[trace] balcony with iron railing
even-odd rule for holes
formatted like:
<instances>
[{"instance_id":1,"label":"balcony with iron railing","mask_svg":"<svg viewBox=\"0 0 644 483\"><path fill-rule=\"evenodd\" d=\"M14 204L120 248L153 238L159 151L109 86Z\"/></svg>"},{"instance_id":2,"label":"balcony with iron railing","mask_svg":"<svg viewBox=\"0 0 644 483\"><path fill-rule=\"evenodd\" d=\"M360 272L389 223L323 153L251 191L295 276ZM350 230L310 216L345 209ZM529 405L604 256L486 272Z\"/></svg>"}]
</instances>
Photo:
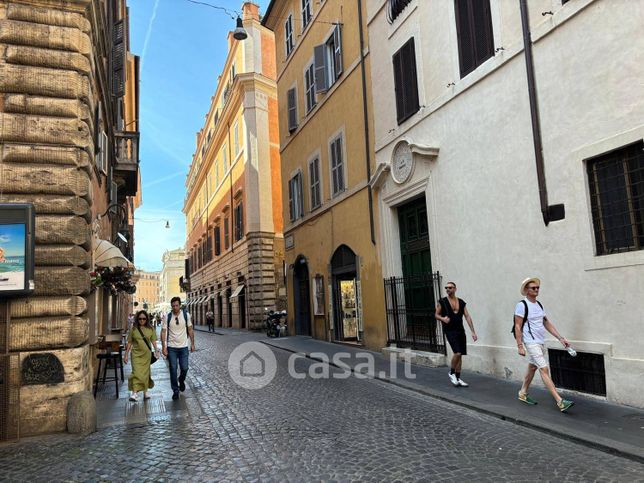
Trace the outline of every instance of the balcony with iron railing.
<instances>
[{"instance_id":1,"label":"balcony with iron railing","mask_svg":"<svg viewBox=\"0 0 644 483\"><path fill-rule=\"evenodd\" d=\"M139 161L139 140L140 136L139 132L117 132L115 135L115 147L116 161L114 169L115 176L123 179L124 184L119 187L119 192L127 196L132 196L136 195L138 187Z\"/></svg>"}]
</instances>

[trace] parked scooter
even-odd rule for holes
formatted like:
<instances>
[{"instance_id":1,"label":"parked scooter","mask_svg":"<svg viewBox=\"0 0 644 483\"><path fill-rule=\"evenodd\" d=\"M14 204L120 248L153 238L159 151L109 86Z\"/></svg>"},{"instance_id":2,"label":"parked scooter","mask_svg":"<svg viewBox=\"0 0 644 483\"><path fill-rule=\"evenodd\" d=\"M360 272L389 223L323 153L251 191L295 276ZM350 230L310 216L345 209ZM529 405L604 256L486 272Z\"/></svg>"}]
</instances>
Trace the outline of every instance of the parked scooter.
<instances>
[{"instance_id":1,"label":"parked scooter","mask_svg":"<svg viewBox=\"0 0 644 483\"><path fill-rule=\"evenodd\" d=\"M266 308L267 313L267 317L265 323L266 332L268 337L283 337L287 335L287 330L286 317L287 313L286 310L278 311L269 310Z\"/></svg>"}]
</instances>

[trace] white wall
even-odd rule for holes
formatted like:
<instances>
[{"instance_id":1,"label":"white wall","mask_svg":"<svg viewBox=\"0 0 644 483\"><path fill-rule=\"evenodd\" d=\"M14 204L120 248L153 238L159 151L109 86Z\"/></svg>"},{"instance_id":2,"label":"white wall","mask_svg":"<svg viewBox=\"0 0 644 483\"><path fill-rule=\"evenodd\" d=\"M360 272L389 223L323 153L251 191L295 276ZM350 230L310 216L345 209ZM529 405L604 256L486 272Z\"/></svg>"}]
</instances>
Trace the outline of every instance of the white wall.
<instances>
[{"instance_id":1,"label":"white wall","mask_svg":"<svg viewBox=\"0 0 644 483\"><path fill-rule=\"evenodd\" d=\"M526 363L515 355L515 344L509 333L514 305L520 298L518 287L525 276L542 277L541 300L561 333L581 350L605 353L608 400L644 407L644 389L631 383L644 375L643 345L644 341L644 251L596 257L595 253L584 159L644 138L644 97L642 93L644 38L644 2L576 0L562 6L559 0L539 2L555 14L543 16L531 6L531 24L549 203L565 203L566 218L545 227L541 216L534 157L518 2L491 0L495 45L505 49L462 80L458 74L458 59L453 2L412 2L406 13L389 26L380 1L369 2L369 28L370 44L374 105L376 162L389 164L393 148L401 138L440 149L436 160L416 155L414 177L401 187L388 177L379 192L384 275L400 273L394 206L405 198L396 193L420 185L427 198L433 268L458 284L460 297L467 301L481 340L469 346L465 367L514 379L520 378ZM415 36L421 111L397 127L391 56L411 35Z\"/></svg>"}]
</instances>

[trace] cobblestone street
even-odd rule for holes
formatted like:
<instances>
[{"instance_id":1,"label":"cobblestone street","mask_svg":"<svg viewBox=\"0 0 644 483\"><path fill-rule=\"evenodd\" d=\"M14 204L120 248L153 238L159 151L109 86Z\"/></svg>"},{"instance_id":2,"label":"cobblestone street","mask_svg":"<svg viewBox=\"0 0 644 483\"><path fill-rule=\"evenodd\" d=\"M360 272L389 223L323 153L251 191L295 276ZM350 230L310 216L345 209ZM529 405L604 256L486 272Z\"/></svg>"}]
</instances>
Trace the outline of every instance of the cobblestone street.
<instances>
[{"instance_id":1,"label":"cobblestone street","mask_svg":"<svg viewBox=\"0 0 644 483\"><path fill-rule=\"evenodd\" d=\"M279 366L273 383L260 390L246 390L234 384L228 374L228 356L240 342L261 339L260 335L241 333L225 335L197 334L197 352L191 355L188 387L185 394L193 399L183 417L149 418L147 422L131 425L111 425L85 437L62 435L25 439L18 443L0 445L0 481L166 480L253 480L294 481L315 480L334 481L363 480L590 481L644 481L644 465L566 441L378 381L355 379L296 379L289 377L286 369L289 353L273 350ZM303 374L312 360L298 358L294 365ZM169 394L162 394L165 405L173 405Z\"/></svg>"}]
</instances>

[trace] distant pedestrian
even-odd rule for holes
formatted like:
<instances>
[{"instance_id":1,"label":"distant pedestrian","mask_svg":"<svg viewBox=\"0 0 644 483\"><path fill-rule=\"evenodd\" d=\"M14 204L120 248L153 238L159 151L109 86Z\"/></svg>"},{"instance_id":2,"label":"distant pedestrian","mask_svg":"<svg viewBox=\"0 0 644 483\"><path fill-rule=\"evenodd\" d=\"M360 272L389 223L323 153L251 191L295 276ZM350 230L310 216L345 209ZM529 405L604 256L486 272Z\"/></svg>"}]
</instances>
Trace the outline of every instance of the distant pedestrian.
<instances>
[{"instance_id":1,"label":"distant pedestrian","mask_svg":"<svg viewBox=\"0 0 644 483\"><path fill-rule=\"evenodd\" d=\"M195 341L193 327L190 314L186 310L181 308L181 299L178 297L172 297L171 302L172 311L168 314L164 325L161 331L161 337L163 349L163 355L168 358L172 391L173 391L172 399L175 400L179 399L179 392L185 391L185 380L189 366L189 352L195 352ZM177 380L177 365L180 369L180 373Z\"/></svg>"},{"instance_id":2,"label":"distant pedestrian","mask_svg":"<svg viewBox=\"0 0 644 483\"><path fill-rule=\"evenodd\" d=\"M569 342L559 334L553 323L548 319L542 305L537 299L539 293L541 282L539 278L533 277L524 280L521 284L520 293L526 297L516 305L514 313L514 331L519 355L524 356L528 355L529 365L521 388L518 394L518 399L530 405L538 404L535 400L529 396L528 389L538 368L543 383L554 398L560 411L564 412L574 405L574 402L564 399L559 395L551 378L544 354L545 350L544 345L545 330L549 332L561 342L566 349L570 346Z\"/></svg>"},{"instance_id":3,"label":"distant pedestrian","mask_svg":"<svg viewBox=\"0 0 644 483\"><path fill-rule=\"evenodd\" d=\"M215 332L214 319L214 313L210 310L208 310L206 314L206 319L208 327L208 331L213 333Z\"/></svg>"},{"instance_id":4,"label":"distant pedestrian","mask_svg":"<svg viewBox=\"0 0 644 483\"><path fill-rule=\"evenodd\" d=\"M142 310L136 314L134 323L128 334L127 344L124 357L124 364L128 363L130 351L132 355L132 371L128 379L128 389L130 392L130 401L137 402L137 395L139 391L144 391L144 400L149 399L148 390L154 387L154 382L151 377L151 354L153 347L156 358L160 357L159 351L157 345L157 339L156 332L151 326L150 318L146 311Z\"/></svg>"},{"instance_id":5,"label":"distant pedestrian","mask_svg":"<svg viewBox=\"0 0 644 483\"><path fill-rule=\"evenodd\" d=\"M443 323L443 330L453 352L449 375L449 379L454 386L459 386L466 387L469 385L461 379L462 356L467 354L467 349L466 336L463 323L463 317L465 317L470 329L473 341L476 342L478 338L473 325L472 319L466 307L466 302L461 299L456 297L456 286L454 282L448 282L445 287L447 296L440 299L435 312L435 318Z\"/></svg>"}]
</instances>

